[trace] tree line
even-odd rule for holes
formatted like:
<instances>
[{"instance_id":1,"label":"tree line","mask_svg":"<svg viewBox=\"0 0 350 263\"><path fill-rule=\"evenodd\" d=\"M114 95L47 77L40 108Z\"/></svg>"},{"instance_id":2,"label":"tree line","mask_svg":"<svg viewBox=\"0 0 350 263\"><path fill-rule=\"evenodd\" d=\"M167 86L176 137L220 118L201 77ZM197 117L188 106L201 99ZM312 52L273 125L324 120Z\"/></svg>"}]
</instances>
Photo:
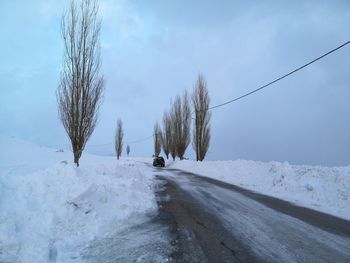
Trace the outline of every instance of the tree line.
<instances>
[{"instance_id":1,"label":"tree line","mask_svg":"<svg viewBox=\"0 0 350 263\"><path fill-rule=\"evenodd\" d=\"M194 114L194 124L192 132L192 146L196 154L196 161L203 161L208 151L211 135L210 123L211 115L209 109L210 99L205 78L200 73L194 87L190 98L186 90L181 96L177 95L170 105L170 109L165 111L163 115L163 126L161 130L158 122L155 124L153 133L154 135L154 156L159 156L162 147L167 159L171 156L174 161L177 156L181 160L185 158L185 153L191 141L191 125L192 121L191 106Z\"/></svg>"},{"instance_id":2,"label":"tree line","mask_svg":"<svg viewBox=\"0 0 350 263\"><path fill-rule=\"evenodd\" d=\"M104 79L100 71L101 64L100 39L101 21L97 19L98 7L96 0L81 0L80 5L72 0L68 9L63 13L61 21L61 33L64 45L63 64L58 88L56 94L58 106L59 117L70 140L74 157L74 163L79 167L79 161L86 144L95 129L98 119L98 115L104 92ZM196 161L203 161L208 150L210 141L210 117L209 107L210 99L208 93L207 84L203 76L199 75L190 98L186 90L181 96L179 95L171 102L170 109L164 113L161 127L157 121L154 127L154 155L158 156L162 149L167 157L184 159L186 150L191 141L190 132L192 120L191 105L194 113L194 125L192 133L192 145L196 153ZM122 121L118 119L114 143L117 160L122 154L124 133ZM130 154L130 148L128 144L125 151Z\"/></svg>"}]
</instances>

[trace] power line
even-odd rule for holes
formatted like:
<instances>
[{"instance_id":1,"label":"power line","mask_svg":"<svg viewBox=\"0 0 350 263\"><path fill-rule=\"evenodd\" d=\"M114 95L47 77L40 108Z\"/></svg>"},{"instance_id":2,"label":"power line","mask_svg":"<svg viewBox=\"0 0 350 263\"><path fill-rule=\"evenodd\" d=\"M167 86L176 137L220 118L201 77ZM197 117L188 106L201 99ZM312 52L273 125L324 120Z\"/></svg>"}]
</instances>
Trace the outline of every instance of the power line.
<instances>
[{"instance_id":1,"label":"power line","mask_svg":"<svg viewBox=\"0 0 350 263\"><path fill-rule=\"evenodd\" d=\"M130 144L139 143L147 140L153 137L153 134L145 138L132 141L128 142L126 142L126 144ZM98 144L90 145L86 145L86 147L98 147L112 145L115 143L113 142L108 142L110 143Z\"/></svg>"},{"instance_id":2,"label":"power line","mask_svg":"<svg viewBox=\"0 0 350 263\"><path fill-rule=\"evenodd\" d=\"M108 142L110 143L98 144L90 145L86 145L86 147L98 147L105 146L113 144L113 142Z\"/></svg>"},{"instance_id":3,"label":"power line","mask_svg":"<svg viewBox=\"0 0 350 263\"><path fill-rule=\"evenodd\" d=\"M248 96L261 90L285 78L308 66L325 57L345 46L349 44L350 42L349 40L341 45L316 58L309 62L303 65L276 79L258 88L238 97L223 103L210 107L209 110L215 109L234 102Z\"/></svg>"},{"instance_id":4,"label":"power line","mask_svg":"<svg viewBox=\"0 0 350 263\"><path fill-rule=\"evenodd\" d=\"M145 141L153 137L153 134L145 138L133 141L127 143L127 144L131 144L138 143Z\"/></svg>"}]
</instances>

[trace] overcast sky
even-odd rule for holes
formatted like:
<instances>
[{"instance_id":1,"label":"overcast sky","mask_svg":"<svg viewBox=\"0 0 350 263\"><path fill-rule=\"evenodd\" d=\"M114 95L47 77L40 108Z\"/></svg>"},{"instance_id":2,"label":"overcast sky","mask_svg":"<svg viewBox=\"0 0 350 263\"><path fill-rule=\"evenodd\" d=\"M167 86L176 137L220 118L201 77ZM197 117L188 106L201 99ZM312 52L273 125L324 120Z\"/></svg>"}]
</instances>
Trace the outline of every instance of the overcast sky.
<instances>
[{"instance_id":1,"label":"overcast sky","mask_svg":"<svg viewBox=\"0 0 350 263\"><path fill-rule=\"evenodd\" d=\"M186 89L191 91L199 73L203 73L207 81L212 105L222 103L262 85L350 39L350 1L144 1L100 0L100 13L102 20L102 31L101 40L103 65L101 71L106 81L104 101L101 110L99 123L85 151L103 154L113 154L113 141L117 117L124 121L126 142L151 136L154 123L162 118L163 111L168 108L171 98ZM213 111L212 116L212 140L208 156L211 160L234 159L247 159L267 161L287 161L294 164L350 165L350 45L301 71L256 94ZM0 133L25 139L44 145L63 147L69 142L57 115L55 92L58 85L63 53L60 31L60 16L68 1L55 0L39 1L0 0ZM131 144L131 155L136 156L152 156L152 139L139 143ZM191 145L186 156L193 157L193 151Z\"/></svg>"}]
</instances>

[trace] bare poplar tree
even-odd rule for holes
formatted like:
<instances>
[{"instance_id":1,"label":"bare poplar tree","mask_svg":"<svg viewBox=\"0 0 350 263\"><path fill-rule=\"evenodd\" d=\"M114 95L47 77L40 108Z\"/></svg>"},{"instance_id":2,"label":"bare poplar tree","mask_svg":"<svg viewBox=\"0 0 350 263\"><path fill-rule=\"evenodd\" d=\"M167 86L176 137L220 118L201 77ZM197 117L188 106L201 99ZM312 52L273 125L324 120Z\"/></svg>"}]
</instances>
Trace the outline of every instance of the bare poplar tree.
<instances>
[{"instance_id":1,"label":"bare poplar tree","mask_svg":"<svg viewBox=\"0 0 350 263\"><path fill-rule=\"evenodd\" d=\"M170 138L169 143L170 141L169 150L170 154L174 162L177 155L176 146L177 146L176 141L176 121L177 123L174 107L174 105L172 105L169 115L170 121L170 125L171 129Z\"/></svg>"},{"instance_id":2,"label":"bare poplar tree","mask_svg":"<svg viewBox=\"0 0 350 263\"><path fill-rule=\"evenodd\" d=\"M153 133L154 141L154 156L157 157L158 157L161 151L161 140L162 142L161 135L161 130L158 122L156 122L156 124L154 126L154 135Z\"/></svg>"},{"instance_id":3,"label":"bare poplar tree","mask_svg":"<svg viewBox=\"0 0 350 263\"><path fill-rule=\"evenodd\" d=\"M184 158L185 152L187 148L190 143L190 139L191 119L191 111L189 97L187 91L185 91L182 98L182 104L181 102L182 112L182 123L181 121L182 127L182 136L179 141L178 143L178 147L177 151L178 155L181 160Z\"/></svg>"},{"instance_id":4,"label":"bare poplar tree","mask_svg":"<svg viewBox=\"0 0 350 263\"><path fill-rule=\"evenodd\" d=\"M118 118L116 131L115 138L115 150L118 161L120 157L122 152L123 144L123 140L124 134L122 121L119 119Z\"/></svg>"},{"instance_id":5,"label":"bare poplar tree","mask_svg":"<svg viewBox=\"0 0 350 263\"><path fill-rule=\"evenodd\" d=\"M169 156L171 145L172 133L171 118L170 114L168 112L164 112L163 119L162 139L162 147L167 159L169 158Z\"/></svg>"},{"instance_id":6,"label":"bare poplar tree","mask_svg":"<svg viewBox=\"0 0 350 263\"><path fill-rule=\"evenodd\" d=\"M193 130L193 136L192 145L196 153L196 161L203 161L208 150L211 136L210 124L211 114L209 111L210 100L206 82L203 76L199 75L193 91L192 98L192 102L195 112L195 124Z\"/></svg>"},{"instance_id":7,"label":"bare poplar tree","mask_svg":"<svg viewBox=\"0 0 350 263\"><path fill-rule=\"evenodd\" d=\"M190 142L190 135L191 115L190 104L187 91L185 91L182 97L178 96L176 97L172 106L173 107L172 112L172 124L174 128L174 142L176 146L176 155L182 160L183 160L185 152Z\"/></svg>"},{"instance_id":8,"label":"bare poplar tree","mask_svg":"<svg viewBox=\"0 0 350 263\"><path fill-rule=\"evenodd\" d=\"M130 151L130 147L131 146L127 145L126 150L127 155L129 158Z\"/></svg>"},{"instance_id":9,"label":"bare poplar tree","mask_svg":"<svg viewBox=\"0 0 350 263\"><path fill-rule=\"evenodd\" d=\"M102 98L104 83L103 78L99 73L101 64L100 55L100 34L101 22L97 19L98 7L96 1L87 0L83 0L78 8L72 0L68 11L63 13L61 25L61 32L64 44L64 49L63 66L60 78L60 84L57 90L57 97L59 117L70 139L74 156L74 162L79 167L79 161L87 141L93 132L98 119L98 113Z\"/></svg>"}]
</instances>

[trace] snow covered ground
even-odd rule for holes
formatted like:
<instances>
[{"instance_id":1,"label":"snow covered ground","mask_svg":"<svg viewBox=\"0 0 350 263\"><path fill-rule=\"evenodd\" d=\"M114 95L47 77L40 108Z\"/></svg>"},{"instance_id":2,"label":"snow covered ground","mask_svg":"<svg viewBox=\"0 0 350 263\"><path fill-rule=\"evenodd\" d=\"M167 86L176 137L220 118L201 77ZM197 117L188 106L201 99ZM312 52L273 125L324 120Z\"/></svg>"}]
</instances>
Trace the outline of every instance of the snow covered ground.
<instances>
[{"instance_id":1,"label":"snow covered ground","mask_svg":"<svg viewBox=\"0 0 350 263\"><path fill-rule=\"evenodd\" d=\"M115 157L105 157L83 154L79 169L72 162L72 153L40 146L13 138L0 136L0 262L82 262L81 252L90 255L100 249L98 246L89 250L92 244L104 244L101 240L110 240L111 236L116 237L115 233L126 233L136 225L141 225L158 212L154 192L155 182L153 169L144 163L151 163L151 158L122 159L117 161ZM241 186L248 189L276 197L350 220L350 167L320 167L291 165L287 163L272 162L268 163L238 160L236 161L207 161L203 162L185 161L170 162L169 167L181 169Z\"/></svg>"},{"instance_id":2,"label":"snow covered ground","mask_svg":"<svg viewBox=\"0 0 350 263\"><path fill-rule=\"evenodd\" d=\"M145 171L149 170L143 163L136 160L125 159L118 161L113 157L102 157L84 154L79 169L72 162L72 154L68 152L61 152L16 139L0 136L0 262L80 262L80 253L88 244L132 225L144 222L150 214L154 214L157 210L153 189L153 174Z\"/></svg>"},{"instance_id":3,"label":"snow covered ground","mask_svg":"<svg viewBox=\"0 0 350 263\"><path fill-rule=\"evenodd\" d=\"M292 202L298 205L311 208L317 210L350 220L350 166L344 167L320 167L314 166L292 165L288 163L272 162L261 162L240 160L232 161L211 161L197 162L186 160L182 161L176 161L170 164L170 167L180 169L240 186L244 188Z\"/></svg>"}]
</instances>

